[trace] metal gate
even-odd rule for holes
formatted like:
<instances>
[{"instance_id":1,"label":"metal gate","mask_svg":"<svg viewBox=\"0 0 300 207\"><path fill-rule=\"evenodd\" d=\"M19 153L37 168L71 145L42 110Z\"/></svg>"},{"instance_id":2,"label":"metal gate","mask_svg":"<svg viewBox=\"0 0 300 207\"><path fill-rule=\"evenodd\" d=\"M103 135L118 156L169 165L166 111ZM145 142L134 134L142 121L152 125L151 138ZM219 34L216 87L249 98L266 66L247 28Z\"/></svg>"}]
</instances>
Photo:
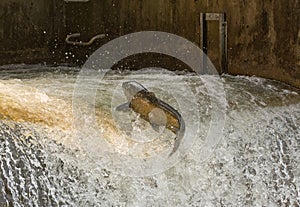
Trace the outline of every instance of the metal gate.
<instances>
[{"instance_id":1,"label":"metal gate","mask_svg":"<svg viewBox=\"0 0 300 207\"><path fill-rule=\"evenodd\" d=\"M227 26L226 17L225 13L200 13L200 47L206 55L208 51L207 44L208 38L207 31L208 33L207 21L219 21L219 51L220 59L219 64L221 69L220 73L226 73L227 71ZM203 68L205 74L206 72L206 68L205 59L203 59Z\"/></svg>"}]
</instances>

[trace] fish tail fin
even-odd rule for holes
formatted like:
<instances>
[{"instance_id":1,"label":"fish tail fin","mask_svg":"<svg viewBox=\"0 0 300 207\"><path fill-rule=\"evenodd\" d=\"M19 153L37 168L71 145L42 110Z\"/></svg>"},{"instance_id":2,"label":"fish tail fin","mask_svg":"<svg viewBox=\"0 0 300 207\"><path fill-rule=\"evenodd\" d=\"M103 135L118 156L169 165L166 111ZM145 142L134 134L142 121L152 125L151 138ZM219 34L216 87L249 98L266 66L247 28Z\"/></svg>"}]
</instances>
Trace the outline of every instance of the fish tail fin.
<instances>
[{"instance_id":1,"label":"fish tail fin","mask_svg":"<svg viewBox=\"0 0 300 207\"><path fill-rule=\"evenodd\" d=\"M168 157L170 157L177 151L182 140L185 133L185 124L182 118L180 121L180 129L177 131L175 140L173 148L171 152Z\"/></svg>"}]
</instances>

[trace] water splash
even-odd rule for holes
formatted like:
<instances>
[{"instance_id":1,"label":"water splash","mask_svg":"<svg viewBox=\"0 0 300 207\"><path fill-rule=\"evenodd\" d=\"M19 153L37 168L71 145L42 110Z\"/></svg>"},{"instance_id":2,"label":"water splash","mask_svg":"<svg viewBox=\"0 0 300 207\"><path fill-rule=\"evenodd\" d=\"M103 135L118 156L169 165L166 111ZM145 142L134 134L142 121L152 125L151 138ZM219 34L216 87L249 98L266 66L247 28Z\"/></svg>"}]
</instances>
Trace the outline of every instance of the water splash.
<instances>
[{"instance_id":1,"label":"water splash","mask_svg":"<svg viewBox=\"0 0 300 207\"><path fill-rule=\"evenodd\" d=\"M80 146L80 141L74 139L68 130L60 129L44 123L32 123L35 119L29 119L24 122L5 120L0 120L0 204L6 206L296 206L300 205L300 139L300 102L299 91L286 85L265 79L224 76L223 80L228 103L227 114L224 136L209 160L205 162L199 162L198 155L202 145L205 134L199 140L183 160L174 167L161 174L143 178L122 177L94 162ZM72 94L72 87L76 77L71 73L45 73L41 72L39 76L35 75L29 79L15 80L2 80L0 84L10 84L11 87L3 87L0 92L7 95L15 87L32 94L43 94L35 97L39 100L45 100L41 97L48 97L46 100L62 100L67 104ZM202 83L192 81L193 77L182 75L192 82L194 93L198 93L203 133L210 118L209 96ZM102 126L105 131L113 134L118 132L109 114L109 106L105 104L98 108L99 117L107 116ZM114 74L109 76L104 88L99 91L108 101L114 85L113 80L122 78L122 74ZM18 101L20 97L10 95L10 101L2 101L1 106ZM63 111L63 117L69 114L69 111ZM58 107L54 104L47 109ZM118 139L111 143L117 145ZM19 78L14 73L13 78ZM155 74L150 77L155 79Z\"/></svg>"}]
</instances>

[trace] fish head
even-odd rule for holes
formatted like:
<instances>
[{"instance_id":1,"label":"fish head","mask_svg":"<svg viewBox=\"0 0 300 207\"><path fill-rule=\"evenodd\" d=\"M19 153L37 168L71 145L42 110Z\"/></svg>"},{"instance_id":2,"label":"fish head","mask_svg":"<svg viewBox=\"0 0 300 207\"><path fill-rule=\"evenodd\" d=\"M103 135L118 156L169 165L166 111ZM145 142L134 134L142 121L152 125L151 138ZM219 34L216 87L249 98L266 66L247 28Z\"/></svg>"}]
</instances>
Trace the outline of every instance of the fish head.
<instances>
[{"instance_id":1,"label":"fish head","mask_svg":"<svg viewBox=\"0 0 300 207\"><path fill-rule=\"evenodd\" d=\"M139 83L135 81L127 81L122 84L123 91L128 101L131 101L134 96L141 91L147 91L147 89L145 88Z\"/></svg>"}]
</instances>

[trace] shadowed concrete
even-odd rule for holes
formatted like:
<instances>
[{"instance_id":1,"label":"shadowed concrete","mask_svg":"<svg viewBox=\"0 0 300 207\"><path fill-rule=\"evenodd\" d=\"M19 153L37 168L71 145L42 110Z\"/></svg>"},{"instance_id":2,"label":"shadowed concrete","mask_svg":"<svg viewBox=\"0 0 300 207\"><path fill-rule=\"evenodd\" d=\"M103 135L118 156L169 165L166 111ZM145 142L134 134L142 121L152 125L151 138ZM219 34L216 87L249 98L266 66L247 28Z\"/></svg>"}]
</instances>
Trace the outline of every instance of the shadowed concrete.
<instances>
[{"instance_id":1,"label":"shadowed concrete","mask_svg":"<svg viewBox=\"0 0 300 207\"><path fill-rule=\"evenodd\" d=\"M228 72L232 74L238 74L255 75L280 80L300 87L300 6L298 0L255 1L233 0L229 1L221 0L204 1L180 0L160 0L156 1L144 0L91 0L85 3L73 2L66 3L62 0L43 0L39 1L11 0L1 0L0 5L0 64L17 63L23 62L28 63L33 63L37 62L81 64L86 60L87 56L103 44L119 36L133 32L148 30L155 30L169 32L182 36L199 45L200 41L200 26L199 17L201 12L225 12L227 16L228 28ZM208 40L208 54L218 69L219 48L218 37L218 26L214 23L209 23ZM78 40L86 41L97 34L103 33L107 34L106 38L95 41L93 45L86 47L66 45L64 39L67 34L78 32L82 35ZM136 61L144 60L145 57Z\"/></svg>"}]
</instances>

